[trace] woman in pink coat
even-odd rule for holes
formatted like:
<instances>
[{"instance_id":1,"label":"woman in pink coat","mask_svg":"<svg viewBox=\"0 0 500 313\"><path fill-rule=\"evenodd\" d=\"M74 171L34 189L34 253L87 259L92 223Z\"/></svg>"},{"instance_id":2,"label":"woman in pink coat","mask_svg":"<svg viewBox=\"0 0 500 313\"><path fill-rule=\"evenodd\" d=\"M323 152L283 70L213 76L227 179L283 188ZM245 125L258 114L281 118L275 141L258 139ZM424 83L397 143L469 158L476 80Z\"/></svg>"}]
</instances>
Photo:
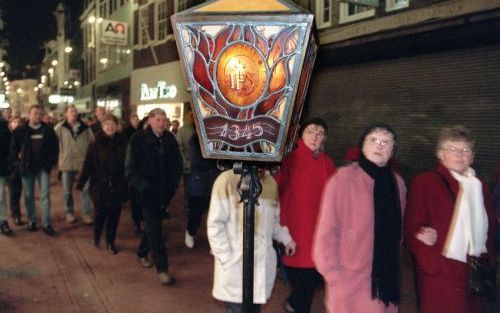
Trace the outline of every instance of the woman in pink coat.
<instances>
[{"instance_id":1,"label":"woman in pink coat","mask_svg":"<svg viewBox=\"0 0 500 313\"><path fill-rule=\"evenodd\" d=\"M406 188L401 177L392 171L388 163L393 155L396 143L395 133L390 126L383 124L375 124L365 130L360 140L361 153L359 161L339 169L326 185L323 195L313 247L313 258L317 268L325 280L326 286L326 304L329 312L342 313L396 313L400 297L399 283L400 277L400 252L402 211L405 205Z\"/></svg>"},{"instance_id":2,"label":"woman in pink coat","mask_svg":"<svg viewBox=\"0 0 500 313\"><path fill-rule=\"evenodd\" d=\"M484 256L493 265L496 259L493 250L494 222L490 196L487 188L475 175L474 170L470 167L474 158L474 142L468 129L461 125L442 129L436 150L440 163L436 169L417 176L412 184L408 200L408 208L404 220L404 237L406 245L416 259L417 279L421 313L481 313L484 308L484 297L476 296L469 291L469 267L467 263L469 256Z\"/></svg>"}]
</instances>

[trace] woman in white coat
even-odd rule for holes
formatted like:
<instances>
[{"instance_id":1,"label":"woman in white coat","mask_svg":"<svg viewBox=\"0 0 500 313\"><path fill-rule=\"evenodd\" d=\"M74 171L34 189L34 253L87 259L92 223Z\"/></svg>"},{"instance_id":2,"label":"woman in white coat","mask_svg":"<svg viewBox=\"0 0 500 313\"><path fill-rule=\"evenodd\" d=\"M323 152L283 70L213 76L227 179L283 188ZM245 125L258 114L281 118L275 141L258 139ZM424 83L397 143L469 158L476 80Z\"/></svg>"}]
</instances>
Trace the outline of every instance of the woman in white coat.
<instances>
[{"instance_id":1,"label":"woman in white coat","mask_svg":"<svg viewBox=\"0 0 500 313\"><path fill-rule=\"evenodd\" d=\"M215 298L228 304L228 312L242 312L242 273L243 251L243 204L239 202L240 198L237 191L237 186L240 178L231 169L220 174L213 186L207 224L207 230L211 251L215 258L214 267L214 284L212 293ZM287 227L281 226L279 218L280 214L277 184L268 171L258 170L262 185L262 193L259 198L259 205L255 205L254 266L254 304L264 304L270 298L276 275L277 256L272 244L273 239L283 243L287 254L291 255L295 254L295 243L291 237ZM260 312L260 306L256 305L256 312Z\"/></svg>"}]
</instances>

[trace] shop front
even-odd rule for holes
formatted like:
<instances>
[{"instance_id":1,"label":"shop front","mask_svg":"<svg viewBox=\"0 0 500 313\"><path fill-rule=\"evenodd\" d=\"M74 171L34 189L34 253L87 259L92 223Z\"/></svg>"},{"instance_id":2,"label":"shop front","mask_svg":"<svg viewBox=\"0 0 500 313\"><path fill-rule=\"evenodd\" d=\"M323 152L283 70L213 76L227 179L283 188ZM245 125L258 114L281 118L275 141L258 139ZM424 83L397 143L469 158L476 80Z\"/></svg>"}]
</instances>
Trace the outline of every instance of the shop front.
<instances>
[{"instance_id":1,"label":"shop front","mask_svg":"<svg viewBox=\"0 0 500 313\"><path fill-rule=\"evenodd\" d=\"M130 80L127 76L127 78L119 80L106 84L101 85L96 88L95 102L95 107L104 107L108 113L109 112L113 114L119 118L128 119L130 112L130 103L129 99L130 89Z\"/></svg>"},{"instance_id":2,"label":"shop front","mask_svg":"<svg viewBox=\"0 0 500 313\"><path fill-rule=\"evenodd\" d=\"M189 96L187 92L180 63L177 61L156 66L138 69L133 71L131 77L131 113L137 113L140 119L146 116L153 108L160 108L164 110L170 120L178 120L182 126L185 108L189 105Z\"/></svg>"}]
</instances>

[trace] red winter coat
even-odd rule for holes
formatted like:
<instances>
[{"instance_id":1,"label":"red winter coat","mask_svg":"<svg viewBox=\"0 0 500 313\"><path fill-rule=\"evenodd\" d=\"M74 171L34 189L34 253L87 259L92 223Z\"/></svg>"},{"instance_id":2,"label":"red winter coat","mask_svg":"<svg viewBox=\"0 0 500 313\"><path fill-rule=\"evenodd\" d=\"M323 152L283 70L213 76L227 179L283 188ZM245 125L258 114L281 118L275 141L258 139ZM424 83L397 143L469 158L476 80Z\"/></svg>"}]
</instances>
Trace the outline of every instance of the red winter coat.
<instances>
[{"instance_id":1,"label":"red winter coat","mask_svg":"<svg viewBox=\"0 0 500 313\"><path fill-rule=\"evenodd\" d=\"M471 294L468 289L469 271L468 264L449 259L442 255L443 247L448 233L454 210L456 196L459 189L459 183L451 175L448 169L440 164L436 170L442 177L435 172L428 172L416 177L410 190L404 220L404 239L406 245L416 259L418 289L420 297L420 313L470 313L481 312L485 300ZM487 256L492 264L496 263L493 249L494 223L492 212L491 198L487 187L483 182L483 190L484 200L489 222L488 237L486 245L488 251ZM433 227L437 232L438 237L435 246L428 246L416 239L415 234L424 226ZM453 197L442 178L444 177L453 192Z\"/></svg>"},{"instance_id":2,"label":"red winter coat","mask_svg":"<svg viewBox=\"0 0 500 313\"><path fill-rule=\"evenodd\" d=\"M335 166L331 158L322 152L317 158L314 158L313 153L304 143L301 139L299 139L297 148L293 151L283 160L280 171L275 177L278 184L281 209L281 224L288 227L291 235L297 245L296 252L292 257L284 256L283 260L284 264L291 267L306 268L315 268L312 258L311 253L313 239L321 198L323 188L329 177L335 172Z\"/></svg>"}]
</instances>

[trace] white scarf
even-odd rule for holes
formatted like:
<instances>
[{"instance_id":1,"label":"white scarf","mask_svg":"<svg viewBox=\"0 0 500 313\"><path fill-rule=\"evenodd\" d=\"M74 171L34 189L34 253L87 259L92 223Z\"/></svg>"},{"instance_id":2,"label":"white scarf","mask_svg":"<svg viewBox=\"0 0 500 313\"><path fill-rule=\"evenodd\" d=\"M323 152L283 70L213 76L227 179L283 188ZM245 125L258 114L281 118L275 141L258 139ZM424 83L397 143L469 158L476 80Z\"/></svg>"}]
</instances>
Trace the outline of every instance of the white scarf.
<instances>
[{"instance_id":1,"label":"white scarf","mask_svg":"<svg viewBox=\"0 0 500 313\"><path fill-rule=\"evenodd\" d=\"M445 244L443 254L445 257L466 263L467 261L467 255L475 256L479 256L483 253L487 252L486 245L488 226L488 219L484 203L481 181L475 177L475 172L471 167L462 175L450 170L451 175L459 182L459 192L456 199L454 212L452 220Z\"/></svg>"}]
</instances>

